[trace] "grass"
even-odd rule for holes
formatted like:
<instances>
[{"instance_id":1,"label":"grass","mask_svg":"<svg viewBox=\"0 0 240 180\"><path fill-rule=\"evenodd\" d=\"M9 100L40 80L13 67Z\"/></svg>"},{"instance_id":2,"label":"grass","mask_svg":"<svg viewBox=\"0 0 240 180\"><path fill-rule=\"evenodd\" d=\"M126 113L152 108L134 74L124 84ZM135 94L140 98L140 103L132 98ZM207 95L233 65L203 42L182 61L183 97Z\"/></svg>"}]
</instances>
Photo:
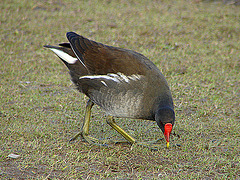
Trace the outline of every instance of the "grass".
<instances>
[{"instance_id":1,"label":"grass","mask_svg":"<svg viewBox=\"0 0 240 180\"><path fill-rule=\"evenodd\" d=\"M239 160L240 122L239 94L240 78L240 36L239 7L231 3L225 4L220 1L142 1L142 2L122 0L107 1L54 1L5 0L1 2L0 87L0 124L0 179L180 179L240 179ZM80 139L71 144L67 141L80 130L83 120L86 97L75 90L71 82L66 68L54 54L42 47L46 44L56 44L67 41L65 35L66 31L74 31L96 41L106 44L134 50L143 54L153 61L165 75L171 88L175 103L176 119L170 150L165 148L165 141L156 152L144 147L125 145L117 145L102 147L87 144ZM117 119L118 123L131 134L139 140L156 139L163 136L155 122ZM122 138L105 124L104 112L95 106L91 126L91 134L100 138ZM8 158L10 153L21 155L18 159Z\"/></svg>"}]
</instances>

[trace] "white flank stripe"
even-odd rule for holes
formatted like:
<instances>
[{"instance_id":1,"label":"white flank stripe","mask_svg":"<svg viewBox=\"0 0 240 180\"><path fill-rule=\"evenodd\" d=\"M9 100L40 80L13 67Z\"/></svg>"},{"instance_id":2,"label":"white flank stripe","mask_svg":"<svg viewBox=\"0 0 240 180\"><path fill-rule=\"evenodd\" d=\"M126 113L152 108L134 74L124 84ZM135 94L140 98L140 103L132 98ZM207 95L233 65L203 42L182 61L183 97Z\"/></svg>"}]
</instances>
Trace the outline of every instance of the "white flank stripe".
<instances>
[{"instance_id":1,"label":"white flank stripe","mask_svg":"<svg viewBox=\"0 0 240 180\"><path fill-rule=\"evenodd\" d=\"M110 73L106 75L108 75L108 76L116 78L120 78L119 77L117 74Z\"/></svg>"},{"instance_id":2,"label":"white flank stripe","mask_svg":"<svg viewBox=\"0 0 240 180\"><path fill-rule=\"evenodd\" d=\"M78 59L73 57L66 53L60 50L52 48L50 48L53 52L65 61L70 64L74 64Z\"/></svg>"},{"instance_id":3,"label":"white flank stripe","mask_svg":"<svg viewBox=\"0 0 240 180\"><path fill-rule=\"evenodd\" d=\"M103 81L101 81L102 84L107 87L107 84Z\"/></svg>"},{"instance_id":4,"label":"white flank stripe","mask_svg":"<svg viewBox=\"0 0 240 180\"><path fill-rule=\"evenodd\" d=\"M138 75L132 74L134 75L128 76L129 79L133 80L137 81L135 80L140 80L141 76L142 75Z\"/></svg>"},{"instance_id":5,"label":"white flank stripe","mask_svg":"<svg viewBox=\"0 0 240 180\"><path fill-rule=\"evenodd\" d=\"M121 73L117 73L121 79L128 83L130 82L129 77L131 76L127 76Z\"/></svg>"},{"instance_id":6,"label":"white flank stripe","mask_svg":"<svg viewBox=\"0 0 240 180\"><path fill-rule=\"evenodd\" d=\"M119 83L123 82L130 83L131 79L133 81L141 80L139 79L143 76L142 75L134 74L130 76L127 76L122 73L121 74L120 72L116 74L110 73L106 75L90 75L82 76L78 79L85 79L83 78L92 79L102 79L101 82L103 84L106 86L107 86L106 82L103 81L105 80L111 80L116 82Z\"/></svg>"},{"instance_id":7,"label":"white flank stripe","mask_svg":"<svg viewBox=\"0 0 240 180\"><path fill-rule=\"evenodd\" d=\"M111 77L107 75L94 75L96 76L92 75L93 76L89 75L87 76L82 76L78 79L85 79L83 78L92 79L102 79L111 80L119 83L120 81L116 78Z\"/></svg>"}]
</instances>

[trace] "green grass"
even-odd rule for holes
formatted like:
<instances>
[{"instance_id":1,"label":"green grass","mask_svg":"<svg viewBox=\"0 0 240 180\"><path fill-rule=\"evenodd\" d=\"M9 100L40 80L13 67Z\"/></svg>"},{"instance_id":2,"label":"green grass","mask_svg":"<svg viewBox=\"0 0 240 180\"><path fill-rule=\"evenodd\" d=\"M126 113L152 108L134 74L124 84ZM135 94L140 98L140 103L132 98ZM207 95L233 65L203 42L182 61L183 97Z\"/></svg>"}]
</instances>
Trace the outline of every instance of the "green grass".
<instances>
[{"instance_id":1,"label":"green grass","mask_svg":"<svg viewBox=\"0 0 240 180\"><path fill-rule=\"evenodd\" d=\"M140 3L132 0L96 1L92 0L88 1L49 1L5 0L0 4L1 17L0 72L0 179L142 179L239 179L240 130L240 110L239 106L240 98L240 43L240 7L232 4L224 4L220 1L144 1ZM85 104L87 100L85 96L77 92L71 82L66 68L54 54L42 47L46 44L54 45L63 42L68 42L64 34L68 31L74 31L96 41L106 44L134 50L143 54L153 61L165 75L171 88L175 103L176 117L176 123L171 140L171 148L166 150L164 140L156 152L140 146L120 145L114 145L103 147L88 144L80 139L72 143L67 142L71 137L80 130L83 121ZM155 122L124 119L117 119L118 124L139 140L150 140L164 137ZM90 133L99 138L106 138L121 139L105 122L105 114L98 107L94 107ZM7 158L10 153L21 155L18 159Z\"/></svg>"}]
</instances>

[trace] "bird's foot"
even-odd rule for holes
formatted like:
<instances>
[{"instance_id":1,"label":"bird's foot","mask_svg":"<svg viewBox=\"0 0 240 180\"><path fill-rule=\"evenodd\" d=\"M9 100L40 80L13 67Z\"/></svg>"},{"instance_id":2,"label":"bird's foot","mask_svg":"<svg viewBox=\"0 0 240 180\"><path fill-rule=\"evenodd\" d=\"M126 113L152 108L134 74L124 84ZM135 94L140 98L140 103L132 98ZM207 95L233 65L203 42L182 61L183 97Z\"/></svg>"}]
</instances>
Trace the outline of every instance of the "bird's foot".
<instances>
[{"instance_id":1,"label":"bird's foot","mask_svg":"<svg viewBox=\"0 0 240 180\"><path fill-rule=\"evenodd\" d=\"M126 141L115 141L108 139L98 139L88 135L82 132L78 132L80 133L77 133L74 137L69 140L69 142L76 140L80 135L84 140L90 144L104 146L106 146L110 144L126 143L129 143Z\"/></svg>"},{"instance_id":2,"label":"bird's foot","mask_svg":"<svg viewBox=\"0 0 240 180\"><path fill-rule=\"evenodd\" d=\"M82 136L82 132L77 133L74 137L72 137L69 141L69 142L74 141L80 136Z\"/></svg>"},{"instance_id":3,"label":"bird's foot","mask_svg":"<svg viewBox=\"0 0 240 180\"><path fill-rule=\"evenodd\" d=\"M98 139L91 136L87 135L82 132L78 132L74 137L69 140L70 142L75 140L80 136L87 142L90 144L95 145L103 146L107 146L111 144L132 144L132 147L134 147L134 145L138 145L144 147L146 147L152 150L158 150L157 147L157 145L161 145L160 141L164 140L161 138L157 140L150 141L144 142L140 142L136 141L132 143L132 142L122 140L118 140L102 139Z\"/></svg>"}]
</instances>

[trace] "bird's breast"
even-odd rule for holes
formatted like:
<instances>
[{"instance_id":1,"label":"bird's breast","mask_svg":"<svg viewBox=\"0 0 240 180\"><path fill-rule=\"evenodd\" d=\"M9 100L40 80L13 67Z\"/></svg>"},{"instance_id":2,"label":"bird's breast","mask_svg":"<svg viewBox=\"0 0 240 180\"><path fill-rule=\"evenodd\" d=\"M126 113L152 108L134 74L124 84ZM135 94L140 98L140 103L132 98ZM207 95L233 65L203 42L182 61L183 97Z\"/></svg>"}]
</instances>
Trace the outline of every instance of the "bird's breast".
<instances>
[{"instance_id":1,"label":"bird's breast","mask_svg":"<svg viewBox=\"0 0 240 180\"><path fill-rule=\"evenodd\" d=\"M142 111L142 103L143 105L142 99L143 101L142 93L136 90L137 91L131 90L128 91L124 92L117 93L119 94L112 95L111 92L108 93L103 101L105 101L99 105L108 113L108 114L116 117L120 117L137 118L143 118L143 116L145 116Z\"/></svg>"}]
</instances>

